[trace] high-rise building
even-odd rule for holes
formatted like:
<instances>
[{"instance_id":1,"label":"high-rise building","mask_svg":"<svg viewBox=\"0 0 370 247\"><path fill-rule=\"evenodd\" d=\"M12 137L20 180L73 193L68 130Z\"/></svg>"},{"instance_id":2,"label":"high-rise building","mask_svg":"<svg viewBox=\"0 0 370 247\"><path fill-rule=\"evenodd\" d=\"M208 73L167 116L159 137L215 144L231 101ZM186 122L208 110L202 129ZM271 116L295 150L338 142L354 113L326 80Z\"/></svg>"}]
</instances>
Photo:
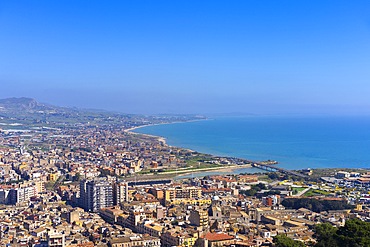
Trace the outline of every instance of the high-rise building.
<instances>
[{"instance_id":1,"label":"high-rise building","mask_svg":"<svg viewBox=\"0 0 370 247\"><path fill-rule=\"evenodd\" d=\"M79 206L86 210L87 206L87 198L86 189L86 185L88 181L88 180L84 180L86 179L80 181L80 186L79 197L78 202Z\"/></svg>"},{"instance_id":2,"label":"high-rise building","mask_svg":"<svg viewBox=\"0 0 370 247\"><path fill-rule=\"evenodd\" d=\"M35 196L35 188L32 186L21 186L17 188L13 188L9 191L8 200L8 204L16 205L16 204L20 203L29 202L31 198L31 197Z\"/></svg>"},{"instance_id":3,"label":"high-rise building","mask_svg":"<svg viewBox=\"0 0 370 247\"><path fill-rule=\"evenodd\" d=\"M129 201L128 184L127 182L119 182L121 183L116 183L114 186L114 205L118 205L123 202L127 202Z\"/></svg>"},{"instance_id":4,"label":"high-rise building","mask_svg":"<svg viewBox=\"0 0 370 247\"><path fill-rule=\"evenodd\" d=\"M99 209L113 206L113 186L108 182L104 180L100 179L96 179L92 180L84 180L80 182L80 206L87 211L98 212Z\"/></svg>"},{"instance_id":5,"label":"high-rise building","mask_svg":"<svg viewBox=\"0 0 370 247\"><path fill-rule=\"evenodd\" d=\"M7 189L0 189L0 204L8 204L9 198L9 190Z\"/></svg>"}]
</instances>

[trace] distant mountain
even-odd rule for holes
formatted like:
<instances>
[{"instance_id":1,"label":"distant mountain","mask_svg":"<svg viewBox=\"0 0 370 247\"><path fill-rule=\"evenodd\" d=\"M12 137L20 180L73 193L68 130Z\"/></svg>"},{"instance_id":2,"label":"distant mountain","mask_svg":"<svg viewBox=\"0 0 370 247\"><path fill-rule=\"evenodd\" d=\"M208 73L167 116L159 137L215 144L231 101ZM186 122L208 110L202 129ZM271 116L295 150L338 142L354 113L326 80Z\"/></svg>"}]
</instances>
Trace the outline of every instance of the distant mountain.
<instances>
[{"instance_id":1,"label":"distant mountain","mask_svg":"<svg viewBox=\"0 0 370 247\"><path fill-rule=\"evenodd\" d=\"M44 104L38 103L35 99L29 98L24 97L18 98L13 97L13 98L0 99L0 112L6 112L23 111L30 112L48 110L52 110L55 108Z\"/></svg>"},{"instance_id":2,"label":"distant mountain","mask_svg":"<svg viewBox=\"0 0 370 247\"><path fill-rule=\"evenodd\" d=\"M133 114L127 114L102 110L92 109L83 109L66 107L62 107L41 103L31 98L22 97L20 98L12 98L0 99L0 117L1 123L13 123L15 122L30 126L48 126L52 126L59 125L64 126L85 123L102 125L103 124L112 124L125 125L126 127L130 127L147 124L164 123L203 119L206 117L195 115L156 115L148 116Z\"/></svg>"}]
</instances>

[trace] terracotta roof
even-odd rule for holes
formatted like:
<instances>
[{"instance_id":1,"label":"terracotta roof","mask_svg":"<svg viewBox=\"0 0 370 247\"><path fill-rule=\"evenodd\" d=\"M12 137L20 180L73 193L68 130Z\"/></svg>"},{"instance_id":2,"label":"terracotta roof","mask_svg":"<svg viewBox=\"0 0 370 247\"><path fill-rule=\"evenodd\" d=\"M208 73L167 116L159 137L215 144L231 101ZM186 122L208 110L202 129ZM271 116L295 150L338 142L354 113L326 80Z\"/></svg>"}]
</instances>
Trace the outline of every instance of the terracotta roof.
<instances>
[{"instance_id":1,"label":"terracotta roof","mask_svg":"<svg viewBox=\"0 0 370 247\"><path fill-rule=\"evenodd\" d=\"M230 240L234 239L234 237L225 233L212 233L211 232L207 233L204 237L206 239L210 241L219 241Z\"/></svg>"}]
</instances>

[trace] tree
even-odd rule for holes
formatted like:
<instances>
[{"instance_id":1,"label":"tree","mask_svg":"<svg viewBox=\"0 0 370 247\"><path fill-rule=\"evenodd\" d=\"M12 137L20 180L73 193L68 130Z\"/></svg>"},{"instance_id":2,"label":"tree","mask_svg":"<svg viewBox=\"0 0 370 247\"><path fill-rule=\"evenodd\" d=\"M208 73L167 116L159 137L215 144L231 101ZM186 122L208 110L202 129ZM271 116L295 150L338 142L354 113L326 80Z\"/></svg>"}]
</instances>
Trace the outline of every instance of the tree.
<instances>
[{"instance_id":1,"label":"tree","mask_svg":"<svg viewBox=\"0 0 370 247\"><path fill-rule=\"evenodd\" d=\"M81 174L77 172L75 175L73 180L76 181L80 181L81 177Z\"/></svg>"},{"instance_id":2,"label":"tree","mask_svg":"<svg viewBox=\"0 0 370 247\"><path fill-rule=\"evenodd\" d=\"M286 198L281 204L288 208L298 209L303 207L304 208L311 210L315 212L320 212L330 210L339 210L350 209L354 207L346 202L347 201L342 200L338 201L334 200L321 200L313 198Z\"/></svg>"},{"instance_id":3,"label":"tree","mask_svg":"<svg viewBox=\"0 0 370 247\"><path fill-rule=\"evenodd\" d=\"M319 224L315 226L315 233L314 237L316 237L317 241L316 247L333 247L337 246L337 241L336 243L335 237L334 239L337 230L338 229L334 227L329 223L322 223L324 224Z\"/></svg>"},{"instance_id":4,"label":"tree","mask_svg":"<svg viewBox=\"0 0 370 247\"><path fill-rule=\"evenodd\" d=\"M358 219L351 219L347 220L345 226L336 228L327 223L318 225L315 228L315 236L317 239L317 243L314 247L338 247L336 246L345 247L355 247L370 246L370 223L362 221Z\"/></svg>"},{"instance_id":5,"label":"tree","mask_svg":"<svg viewBox=\"0 0 370 247\"><path fill-rule=\"evenodd\" d=\"M347 220L345 226L339 228L337 232L338 240L340 244L340 246L347 247L366 246L370 246L370 223L362 221L358 219Z\"/></svg>"},{"instance_id":6,"label":"tree","mask_svg":"<svg viewBox=\"0 0 370 247\"><path fill-rule=\"evenodd\" d=\"M276 235L273 239L274 243L276 247L305 247L304 243L299 241L294 240L290 238L285 235Z\"/></svg>"}]
</instances>

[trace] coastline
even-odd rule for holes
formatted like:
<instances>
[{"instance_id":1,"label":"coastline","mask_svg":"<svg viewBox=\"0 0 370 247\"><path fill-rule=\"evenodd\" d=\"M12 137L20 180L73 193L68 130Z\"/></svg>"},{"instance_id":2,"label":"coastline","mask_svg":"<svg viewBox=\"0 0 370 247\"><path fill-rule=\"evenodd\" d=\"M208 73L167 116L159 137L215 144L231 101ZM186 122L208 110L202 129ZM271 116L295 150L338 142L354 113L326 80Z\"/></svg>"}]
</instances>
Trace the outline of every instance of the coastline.
<instances>
[{"instance_id":1,"label":"coastline","mask_svg":"<svg viewBox=\"0 0 370 247\"><path fill-rule=\"evenodd\" d=\"M125 132L129 134L133 134L140 135L156 139L164 145L166 145L170 147L174 147L168 144L167 145L166 139L165 137L147 134L142 133L134 132L134 130L146 127L162 125L177 124L181 123L185 123L194 122L212 120L207 118L208 119L198 119L186 121L179 121L167 123L148 124L139 126L133 127L123 130ZM189 149L190 148L176 147L193 152L197 152L197 151Z\"/></svg>"},{"instance_id":2,"label":"coastline","mask_svg":"<svg viewBox=\"0 0 370 247\"><path fill-rule=\"evenodd\" d=\"M132 132L133 130L146 127L162 125L176 124L181 123L186 123L193 122L204 121L213 120L211 119L205 118L207 119L197 119L185 121L178 121L165 123L147 124L139 126L132 127L124 130L122 131L126 132L135 133L137 132ZM157 136L149 135L147 136L151 136L155 137ZM136 134L140 134L142 133L138 133Z\"/></svg>"},{"instance_id":3,"label":"coastline","mask_svg":"<svg viewBox=\"0 0 370 247\"><path fill-rule=\"evenodd\" d=\"M244 172L248 172L249 168L253 168L249 165L235 165L235 163L231 163L231 165L222 165L210 167L204 167L200 168L192 167L187 167L187 169L179 169L176 171L161 172L148 174L137 174L136 176L142 179L147 180L156 179L159 177L169 179L176 179L176 177L188 176L194 175L194 176L205 173L209 172L210 174L219 173L226 173L233 174L241 172L239 171L234 171L240 169ZM206 152L200 152L181 147L181 145L177 145L171 146L166 143L166 138L159 136L135 132L133 130L149 126L159 125L163 124L184 123L188 122L197 121L210 120L208 119L204 119L200 120L196 120L169 123L149 124L135 127L124 130L126 132L132 134L145 136L149 137L154 138L164 143L164 145L171 147L182 148L180 149L188 150L202 154L210 155L214 157L222 157L218 155ZM361 166L355 167L344 167L338 166L328 167L322 166L324 167L310 167L314 170L327 169L339 169L337 170L349 169L362 170ZM301 170L298 168L285 168L291 170ZM238 157L236 156L224 156L227 158ZM254 169L251 169L251 173L255 173ZM262 173L266 171L261 170ZM245 160L245 158L240 158Z\"/></svg>"},{"instance_id":4,"label":"coastline","mask_svg":"<svg viewBox=\"0 0 370 247\"><path fill-rule=\"evenodd\" d=\"M135 132L133 132L133 130L145 127L160 125L163 125L161 124L150 124L146 125L138 126L123 130L125 132L129 134L140 135L157 139L157 140L165 145L167 145L166 140L166 138L160 136L156 136L148 134L139 133ZM167 123L162 123L165 124L169 124Z\"/></svg>"},{"instance_id":5,"label":"coastline","mask_svg":"<svg viewBox=\"0 0 370 247\"><path fill-rule=\"evenodd\" d=\"M221 165L216 167L200 168L199 169L191 167L188 169L173 171L164 172L160 172L156 174L153 173L149 174L143 174L139 175L140 179L149 179L153 177L153 175L166 177L171 178L175 178L178 176L184 176L194 174L211 171L218 171L223 173L228 172L232 173L234 170L244 168L252 168L251 164L244 164L242 165L233 164L229 165ZM165 137L135 132L133 131L140 128L162 125L171 124L184 123L209 120L211 119L201 119L199 120L193 120L180 122L164 123L150 124L138 126L123 130L125 132L129 134L138 135L157 139L160 142L167 146L171 147L173 146L168 145ZM197 151L186 148L176 146L176 147L193 152L202 153ZM205 154L217 157L217 156L212 154L204 153Z\"/></svg>"}]
</instances>

